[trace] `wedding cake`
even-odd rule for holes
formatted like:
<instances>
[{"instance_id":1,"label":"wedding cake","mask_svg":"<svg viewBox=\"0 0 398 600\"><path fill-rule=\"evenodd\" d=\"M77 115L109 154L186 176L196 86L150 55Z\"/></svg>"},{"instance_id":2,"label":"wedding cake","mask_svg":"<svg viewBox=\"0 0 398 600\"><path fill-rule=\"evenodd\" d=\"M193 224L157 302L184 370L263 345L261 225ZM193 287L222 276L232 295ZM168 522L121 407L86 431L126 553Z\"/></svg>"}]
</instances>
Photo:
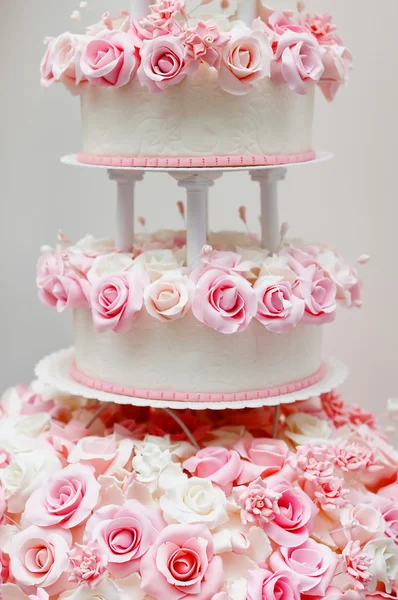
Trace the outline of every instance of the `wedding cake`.
<instances>
[{"instance_id":1,"label":"wedding cake","mask_svg":"<svg viewBox=\"0 0 398 600\"><path fill-rule=\"evenodd\" d=\"M248 0L234 13L225 0L213 18L203 17L208 1L190 12L182 0L160 0L152 6L142 0L115 19L107 13L84 33L48 38L40 73L44 87L60 81L81 100L83 150L71 161L106 169L117 185L117 225L115 238L98 239L91 235L73 242L60 230L55 247L43 246L36 269L39 300L58 311L73 310L74 347L51 354L36 366L36 381L7 390L0 401L0 596L5 600L347 600L396 598L398 593L398 454L388 441L386 432L372 414L345 402L336 390L347 374L343 365L322 355L322 331L335 320L338 304L355 309L362 305L360 268L370 258L362 253L352 264L327 245L288 238L287 224L278 225L276 184L289 164L319 158L312 145L311 130L316 86L330 101L349 75L351 59L329 15L307 15L301 2L296 13L273 11ZM261 234L208 230L207 193L220 171L246 168L261 187ZM186 225L180 232L169 229L148 233L141 217L142 232L134 231L134 186L145 171L169 169L187 193L186 204L176 203ZM246 208L240 207L240 218L246 226ZM72 16L81 19L86 2Z\"/></svg>"}]
</instances>

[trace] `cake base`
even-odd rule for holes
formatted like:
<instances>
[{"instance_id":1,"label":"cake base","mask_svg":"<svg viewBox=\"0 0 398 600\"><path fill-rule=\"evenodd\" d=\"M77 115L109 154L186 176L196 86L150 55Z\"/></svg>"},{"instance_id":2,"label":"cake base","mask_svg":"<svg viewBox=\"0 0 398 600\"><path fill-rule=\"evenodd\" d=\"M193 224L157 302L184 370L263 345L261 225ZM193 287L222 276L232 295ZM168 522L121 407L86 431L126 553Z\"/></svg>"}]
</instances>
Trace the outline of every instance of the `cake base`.
<instances>
[{"instance_id":1,"label":"cake base","mask_svg":"<svg viewBox=\"0 0 398 600\"><path fill-rule=\"evenodd\" d=\"M330 359L324 362L320 379L316 382L287 393L276 394L271 396L246 399L240 393L235 400L229 397L227 399L207 400L187 399L183 398L176 400L165 399L162 393L158 391L159 397L153 397L149 392L146 398L103 390L106 385L93 387L75 380L76 370L73 375L75 355L73 347L47 356L38 363L35 370L36 377L45 384L55 387L64 393L96 399L102 401L146 407L180 409L194 409L199 410L210 409L214 410L231 409L256 408L267 406L277 406L281 404L288 404L303 400L329 392L341 386L348 376L348 370L341 362L334 359Z\"/></svg>"}]
</instances>

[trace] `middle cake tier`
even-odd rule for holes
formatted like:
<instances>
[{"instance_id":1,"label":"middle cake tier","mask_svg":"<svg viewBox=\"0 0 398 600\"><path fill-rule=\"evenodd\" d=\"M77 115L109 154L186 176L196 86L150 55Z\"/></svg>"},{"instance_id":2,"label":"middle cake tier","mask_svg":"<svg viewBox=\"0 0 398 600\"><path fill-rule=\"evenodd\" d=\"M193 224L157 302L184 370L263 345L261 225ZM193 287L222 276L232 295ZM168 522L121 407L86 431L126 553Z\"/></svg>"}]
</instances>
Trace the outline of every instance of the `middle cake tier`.
<instances>
[{"instance_id":1,"label":"middle cake tier","mask_svg":"<svg viewBox=\"0 0 398 600\"><path fill-rule=\"evenodd\" d=\"M323 244L308 244L283 240L277 255L261 249L253 236L231 232L210 234L201 254L192 265L186 265L185 232L162 231L150 235L136 236L129 252L117 252L112 239L96 240L91 235L74 245L59 244L55 249L45 249L38 262L37 283L41 300L61 312L68 307L74 310L75 351L69 375L82 386L124 396L178 400L229 400L266 398L303 390L321 381L325 374L325 366L322 361L322 326L334 320L338 302L351 306L360 306L361 282L355 267L344 262L341 256Z\"/></svg>"}]
</instances>

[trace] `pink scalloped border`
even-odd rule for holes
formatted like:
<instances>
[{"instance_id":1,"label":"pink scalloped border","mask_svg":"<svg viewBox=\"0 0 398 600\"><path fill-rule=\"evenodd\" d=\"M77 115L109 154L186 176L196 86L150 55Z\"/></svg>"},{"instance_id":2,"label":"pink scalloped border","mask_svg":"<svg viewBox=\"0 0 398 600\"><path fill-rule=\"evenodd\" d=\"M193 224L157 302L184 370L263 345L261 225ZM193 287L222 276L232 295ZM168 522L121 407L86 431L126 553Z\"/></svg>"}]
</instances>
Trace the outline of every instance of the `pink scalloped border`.
<instances>
[{"instance_id":1,"label":"pink scalloped border","mask_svg":"<svg viewBox=\"0 0 398 600\"><path fill-rule=\"evenodd\" d=\"M232 393L217 393L213 394L209 393L193 393L138 389L114 384L90 377L81 372L73 361L70 368L70 374L73 379L84 386L101 391L113 394L144 399L173 401L218 402L227 402L262 399L274 397L296 392L307 388L318 383L325 376L326 370L326 366L323 362L315 374L297 381L265 389L244 392Z\"/></svg>"},{"instance_id":2,"label":"pink scalloped border","mask_svg":"<svg viewBox=\"0 0 398 600\"><path fill-rule=\"evenodd\" d=\"M209 156L205 157L185 157L155 158L127 157L102 156L83 153L79 153L77 158L79 162L86 164L114 167L124 167L161 168L222 167L261 166L271 166L313 161L316 157L316 152L312 150L306 152L294 154L262 155Z\"/></svg>"}]
</instances>

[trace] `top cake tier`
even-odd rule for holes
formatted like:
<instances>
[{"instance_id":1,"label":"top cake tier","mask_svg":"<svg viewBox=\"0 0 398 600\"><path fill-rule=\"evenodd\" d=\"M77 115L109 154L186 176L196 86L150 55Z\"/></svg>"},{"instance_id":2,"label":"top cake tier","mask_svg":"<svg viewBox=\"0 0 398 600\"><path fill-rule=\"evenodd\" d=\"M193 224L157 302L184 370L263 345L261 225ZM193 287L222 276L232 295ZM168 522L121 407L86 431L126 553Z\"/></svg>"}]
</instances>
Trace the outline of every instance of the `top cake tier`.
<instances>
[{"instance_id":1,"label":"top cake tier","mask_svg":"<svg viewBox=\"0 0 398 600\"><path fill-rule=\"evenodd\" d=\"M193 18L195 12L188 14L183 0L166 0L149 7L150 14L142 19L124 12L114 20L107 12L98 24L88 28L84 35L65 33L56 38L48 38L46 52L41 65L42 84L47 87L57 80L81 97L83 144L79 159L85 163L130 166L222 166L279 164L311 160L315 155L312 145L312 126L315 88L319 87L328 100L332 100L341 84L347 81L351 68L351 55L337 35L330 16L289 14L258 8L256 19L248 26L235 17L216 15L210 20Z\"/></svg>"}]
</instances>

